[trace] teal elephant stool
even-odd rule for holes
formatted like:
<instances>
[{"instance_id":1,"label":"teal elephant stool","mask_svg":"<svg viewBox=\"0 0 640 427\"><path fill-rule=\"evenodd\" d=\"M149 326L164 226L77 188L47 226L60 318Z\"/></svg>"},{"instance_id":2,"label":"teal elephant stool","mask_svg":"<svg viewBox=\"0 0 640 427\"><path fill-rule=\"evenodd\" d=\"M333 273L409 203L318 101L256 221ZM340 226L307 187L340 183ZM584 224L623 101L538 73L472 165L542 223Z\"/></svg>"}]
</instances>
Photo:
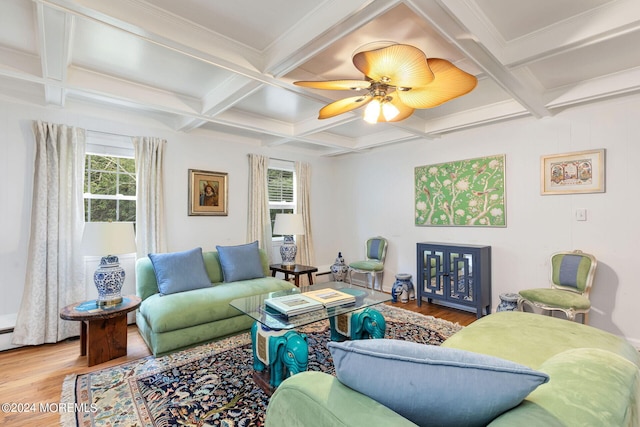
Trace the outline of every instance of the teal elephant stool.
<instances>
[{"instance_id":1,"label":"teal elephant stool","mask_svg":"<svg viewBox=\"0 0 640 427\"><path fill-rule=\"evenodd\" d=\"M270 373L269 384L272 388L277 388L284 379L291 375L301 372L306 371L308 366L308 348L306 336L293 330L272 330L262 326L259 322L255 322L251 329L252 346L253 356L253 369L258 372L263 372L268 365Z\"/></svg>"},{"instance_id":2,"label":"teal elephant stool","mask_svg":"<svg viewBox=\"0 0 640 427\"><path fill-rule=\"evenodd\" d=\"M380 339L384 337L386 330L386 322L382 314L378 311L372 308L364 308L364 309L336 316L330 317L331 341L342 341L346 339L356 340L374 338Z\"/></svg>"}]
</instances>

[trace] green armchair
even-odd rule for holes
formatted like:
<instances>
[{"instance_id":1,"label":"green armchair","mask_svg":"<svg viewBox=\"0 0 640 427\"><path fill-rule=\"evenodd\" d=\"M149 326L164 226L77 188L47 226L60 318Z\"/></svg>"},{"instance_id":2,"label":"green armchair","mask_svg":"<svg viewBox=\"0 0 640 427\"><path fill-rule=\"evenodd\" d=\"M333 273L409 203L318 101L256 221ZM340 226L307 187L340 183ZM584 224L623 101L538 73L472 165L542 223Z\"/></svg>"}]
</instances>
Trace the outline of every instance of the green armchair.
<instances>
[{"instance_id":1,"label":"green armchair","mask_svg":"<svg viewBox=\"0 0 640 427\"><path fill-rule=\"evenodd\" d=\"M526 289L519 292L518 309L523 312L526 305L536 307L546 312L561 311L566 315L567 319L573 321L577 314L582 314L583 324L588 324L588 315L591 305L589 295L594 279L597 262L596 257L578 250L568 252L559 252L551 255L551 288L543 288Z\"/></svg>"},{"instance_id":2,"label":"green armchair","mask_svg":"<svg viewBox=\"0 0 640 427\"><path fill-rule=\"evenodd\" d=\"M371 288L381 290L384 270L384 265L388 244L386 239L380 236L367 239L365 246L365 252L366 260L356 261L349 264L349 282L353 283L352 279L353 273L365 274L367 278L367 288L369 285L369 279L371 279Z\"/></svg>"}]
</instances>

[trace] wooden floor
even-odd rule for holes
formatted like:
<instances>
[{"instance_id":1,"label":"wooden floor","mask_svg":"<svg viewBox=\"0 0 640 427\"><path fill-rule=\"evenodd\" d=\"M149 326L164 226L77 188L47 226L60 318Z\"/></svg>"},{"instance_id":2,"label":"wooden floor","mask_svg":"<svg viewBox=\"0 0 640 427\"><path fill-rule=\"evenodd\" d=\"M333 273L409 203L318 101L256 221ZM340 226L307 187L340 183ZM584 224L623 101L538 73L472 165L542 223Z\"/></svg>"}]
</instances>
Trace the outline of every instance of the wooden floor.
<instances>
[{"instance_id":1,"label":"wooden floor","mask_svg":"<svg viewBox=\"0 0 640 427\"><path fill-rule=\"evenodd\" d=\"M414 300L406 304L400 303L387 303L388 305L392 305L410 310L421 314L428 315L446 320L465 326L467 326L477 319L475 313L449 308L436 304L424 302L422 303L421 307L418 307Z\"/></svg>"},{"instance_id":2,"label":"wooden floor","mask_svg":"<svg viewBox=\"0 0 640 427\"><path fill-rule=\"evenodd\" d=\"M139 334L135 325L129 325L128 330L128 355L108 362L88 368L86 364L86 356L80 356L80 339L72 339L58 343L31 347L26 347L0 352L0 404L4 405L0 411L0 425L21 426L51 426L59 424L60 410L52 411L60 402L62 381L69 374L81 374L106 368L150 355L148 348ZM424 302L419 309L415 301L404 304L396 302L395 306L455 322L465 326L476 320L475 314ZM7 412L6 404L16 403L8 408L22 412Z\"/></svg>"}]
</instances>

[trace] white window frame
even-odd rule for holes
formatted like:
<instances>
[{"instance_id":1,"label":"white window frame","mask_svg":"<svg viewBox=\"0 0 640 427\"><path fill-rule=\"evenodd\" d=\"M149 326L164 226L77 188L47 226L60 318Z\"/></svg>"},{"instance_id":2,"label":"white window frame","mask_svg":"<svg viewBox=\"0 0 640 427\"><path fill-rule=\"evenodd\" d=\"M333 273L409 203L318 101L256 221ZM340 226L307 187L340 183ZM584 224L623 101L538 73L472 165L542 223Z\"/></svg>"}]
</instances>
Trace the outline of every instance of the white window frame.
<instances>
[{"instance_id":1,"label":"white window frame","mask_svg":"<svg viewBox=\"0 0 640 427\"><path fill-rule=\"evenodd\" d=\"M268 169L274 169L292 172L293 178L292 184L293 202L287 202L283 201L277 202L268 201L270 214L272 209L291 209L296 214L297 194L296 193L297 183L294 164L295 163L287 161L272 159L270 159ZM279 245L283 242L284 238L283 236L272 237L273 243Z\"/></svg>"},{"instance_id":2,"label":"white window frame","mask_svg":"<svg viewBox=\"0 0 640 427\"><path fill-rule=\"evenodd\" d=\"M135 159L135 152L131 137L112 134L88 131L86 137L86 144L85 161L87 155L93 155L122 158ZM99 200L126 200L136 202L136 195L131 196L119 194L111 195L84 193L82 199Z\"/></svg>"}]
</instances>

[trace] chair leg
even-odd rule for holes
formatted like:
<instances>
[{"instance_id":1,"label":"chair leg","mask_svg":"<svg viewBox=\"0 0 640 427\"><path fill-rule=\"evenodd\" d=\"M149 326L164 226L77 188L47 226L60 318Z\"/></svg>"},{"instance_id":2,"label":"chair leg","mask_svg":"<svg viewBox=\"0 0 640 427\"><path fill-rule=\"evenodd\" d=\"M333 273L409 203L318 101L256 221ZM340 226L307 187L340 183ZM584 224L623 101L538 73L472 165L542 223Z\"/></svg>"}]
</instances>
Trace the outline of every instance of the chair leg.
<instances>
[{"instance_id":1,"label":"chair leg","mask_svg":"<svg viewBox=\"0 0 640 427\"><path fill-rule=\"evenodd\" d=\"M353 280L353 276L354 270L350 268L348 272L349 278L349 282L351 286L354 286L355 284ZM368 276L370 275L366 274L365 275L365 280L364 287L368 289L368 283L369 281Z\"/></svg>"},{"instance_id":2,"label":"chair leg","mask_svg":"<svg viewBox=\"0 0 640 427\"><path fill-rule=\"evenodd\" d=\"M372 289L381 291L382 289L382 272L371 271L372 283Z\"/></svg>"}]
</instances>

